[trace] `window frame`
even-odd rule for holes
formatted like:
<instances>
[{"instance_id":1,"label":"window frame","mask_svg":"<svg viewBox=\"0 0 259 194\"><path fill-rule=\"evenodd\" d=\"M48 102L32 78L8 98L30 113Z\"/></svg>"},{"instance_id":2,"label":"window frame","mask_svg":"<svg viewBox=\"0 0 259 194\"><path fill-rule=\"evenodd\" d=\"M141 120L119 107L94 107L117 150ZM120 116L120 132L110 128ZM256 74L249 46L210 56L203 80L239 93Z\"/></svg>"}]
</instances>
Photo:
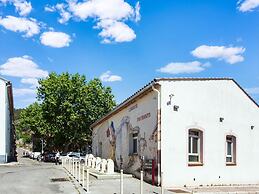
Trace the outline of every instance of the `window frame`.
<instances>
[{"instance_id":1,"label":"window frame","mask_svg":"<svg viewBox=\"0 0 259 194\"><path fill-rule=\"evenodd\" d=\"M136 132L134 133L132 133L132 154L138 154L138 133ZM136 142L136 144L133 143ZM133 146L136 145L136 147Z\"/></svg>"},{"instance_id":2,"label":"window frame","mask_svg":"<svg viewBox=\"0 0 259 194\"><path fill-rule=\"evenodd\" d=\"M193 128L188 130L188 152L187 156L188 166L202 166L203 164L203 131L202 131L198 129L193 129ZM193 142L194 138L197 138L197 145L196 150L197 148L197 153L194 152L193 146ZM198 161L190 161L190 156L198 157ZM198 133L198 135L192 134L190 133Z\"/></svg>"},{"instance_id":3,"label":"window frame","mask_svg":"<svg viewBox=\"0 0 259 194\"><path fill-rule=\"evenodd\" d=\"M226 135L225 140L225 162L227 166L231 166L236 165L236 136L232 135ZM229 156L228 151L228 147L229 149L228 145L229 141L231 144L231 153ZM231 161L230 162L226 160L229 158L231 158Z\"/></svg>"}]
</instances>

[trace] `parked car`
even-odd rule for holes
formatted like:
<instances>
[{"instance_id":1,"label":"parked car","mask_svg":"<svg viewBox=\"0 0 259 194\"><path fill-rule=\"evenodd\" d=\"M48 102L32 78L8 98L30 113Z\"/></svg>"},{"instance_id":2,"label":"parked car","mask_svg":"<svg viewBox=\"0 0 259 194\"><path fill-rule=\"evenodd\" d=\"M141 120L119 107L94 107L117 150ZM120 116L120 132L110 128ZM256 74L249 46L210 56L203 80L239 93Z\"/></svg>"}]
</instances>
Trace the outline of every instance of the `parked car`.
<instances>
[{"instance_id":1,"label":"parked car","mask_svg":"<svg viewBox=\"0 0 259 194\"><path fill-rule=\"evenodd\" d=\"M42 154L39 152L33 152L32 157L32 159L36 159Z\"/></svg>"},{"instance_id":2,"label":"parked car","mask_svg":"<svg viewBox=\"0 0 259 194\"><path fill-rule=\"evenodd\" d=\"M56 153L52 152L45 152L43 156L43 161L46 162L55 162L55 159Z\"/></svg>"}]
</instances>

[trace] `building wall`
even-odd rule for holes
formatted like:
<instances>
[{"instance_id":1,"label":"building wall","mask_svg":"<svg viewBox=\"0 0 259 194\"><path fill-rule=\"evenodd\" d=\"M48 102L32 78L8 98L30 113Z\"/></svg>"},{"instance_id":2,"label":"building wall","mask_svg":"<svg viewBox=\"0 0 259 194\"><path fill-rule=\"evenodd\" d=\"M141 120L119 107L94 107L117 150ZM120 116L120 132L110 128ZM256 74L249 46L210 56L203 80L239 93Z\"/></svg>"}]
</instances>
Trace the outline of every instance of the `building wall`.
<instances>
[{"instance_id":1,"label":"building wall","mask_svg":"<svg viewBox=\"0 0 259 194\"><path fill-rule=\"evenodd\" d=\"M0 163L6 162L6 123L7 125L6 116L6 85L5 81L4 81L0 79Z\"/></svg>"},{"instance_id":2,"label":"building wall","mask_svg":"<svg viewBox=\"0 0 259 194\"><path fill-rule=\"evenodd\" d=\"M138 175L141 166L140 157L144 156L145 160L152 159L157 159L157 141L156 137L157 127L157 97L155 92L149 92L149 93L114 115L109 119L104 121L93 129L92 144L93 153L95 156L99 156L106 159L110 158L114 160L118 168L120 168L121 162L121 158L123 159L122 163L122 167L126 172L130 172L134 174ZM137 137L138 141L138 154L131 154L132 144L132 136L131 136L133 132L139 132ZM145 176L147 179L151 177L151 172L147 172Z\"/></svg>"},{"instance_id":3,"label":"building wall","mask_svg":"<svg viewBox=\"0 0 259 194\"><path fill-rule=\"evenodd\" d=\"M161 166L163 174L163 182L166 187L192 186L218 184L248 184L259 183L259 175L258 171L259 157L259 109L232 80L211 80L209 81L165 81L161 83L162 106L161 113ZM188 166L188 129L191 128L199 129L203 131L203 166ZM226 135L236 135L236 154L237 166L226 166L226 139ZM174 105L179 106L178 111L174 111ZM224 118L224 122L219 122L220 117ZM173 94L171 100L171 104L169 103L171 94ZM251 125L256 126L251 131Z\"/></svg>"},{"instance_id":4,"label":"building wall","mask_svg":"<svg viewBox=\"0 0 259 194\"><path fill-rule=\"evenodd\" d=\"M12 125L11 127L10 113L9 100L7 89L7 86L6 88L5 107L5 112L6 112L5 116L6 120L5 125L6 133L5 131L6 135L6 144L5 142L6 148L6 156L8 163L11 159L11 146L14 146L12 145L11 144L11 129Z\"/></svg>"}]
</instances>

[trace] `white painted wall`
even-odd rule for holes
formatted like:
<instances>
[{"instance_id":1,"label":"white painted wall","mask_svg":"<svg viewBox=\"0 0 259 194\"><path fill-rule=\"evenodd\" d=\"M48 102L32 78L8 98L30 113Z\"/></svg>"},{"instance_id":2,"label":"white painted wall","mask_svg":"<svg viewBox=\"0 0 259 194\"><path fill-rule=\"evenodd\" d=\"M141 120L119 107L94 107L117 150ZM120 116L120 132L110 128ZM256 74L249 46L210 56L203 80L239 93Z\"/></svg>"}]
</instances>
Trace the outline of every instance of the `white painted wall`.
<instances>
[{"instance_id":1,"label":"white painted wall","mask_svg":"<svg viewBox=\"0 0 259 194\"><path fill-rule=\"evenodd\" d=\"M157 143L155 137L152 138L152 133L156 131L157 123L157 97L155 92L150 92L130 105L97 126L93 130L92 142L93 154L99 156L98 150L98 146L101 141L102 143L102 158L112 158L113 153L112 148L110 141L110 137L107 137L107 130L111 125L113 121L115 131L116 141L116 147L115 156L114 160L117 162L118 168L120 165L120 154L123 159L123 167L126 172L131 172L135 174L140 167L140 161L139 156L144 155L146 159L156 159L157 155ZM129 155L129 134L134 130L139 130L138 141L138 155ZM150 113L149 117L142 120L137 120L140 116ZM133 106L137 106L137 108L130 110Z\"/></svg>"},{"instance_id":2,"label":"white painted wall","mask_svg":"<svg viewBox=\"0 0 259 194\"><path fill-rule=\"evenodd\" d=\"M164 184L166 187L191 186L217 184L230 184L259 183L259 172L258 168L259 162L259 109L232 80L211 80L209 81L165 81L161 82L162 99L161 126L162 133L161 136L162 140L161 151L162 169L164 177ZM203 155L203 166L188 167L188 128L197 128L203 130L203 140L204 144ZM227 134L233 134L236 136L237 148L237 166L226 166L225 159L225 139ZM172 99L172 104L167 106L170 94L174 95ZM180 106L177 112L172 109L174 105ZM218 122L220 117L225 118L222 123ZM251 131L251 125L256 127Z\"/></svg>"},{"instance_id":3,"label":"white painted wall","mask_svg":"<svg viewBox=\"0 0 259 194\"><path fill-rule=\"evenodd\" d=\"M6 108L6 85L5 81L4 81L0 79L0 158L2 155L2 157L6 155Z\"/></svg>"}]
</instances>

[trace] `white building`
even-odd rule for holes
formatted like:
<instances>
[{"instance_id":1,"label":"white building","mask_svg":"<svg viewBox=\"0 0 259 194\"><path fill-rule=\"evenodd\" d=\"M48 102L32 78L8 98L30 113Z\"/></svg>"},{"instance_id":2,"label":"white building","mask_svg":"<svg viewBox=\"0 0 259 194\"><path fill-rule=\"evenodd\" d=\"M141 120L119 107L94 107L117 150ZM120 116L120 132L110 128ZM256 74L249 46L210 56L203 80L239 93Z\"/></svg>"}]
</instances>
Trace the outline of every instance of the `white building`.
<instances>
[{"instance_id":1,"label":"white building","mask_svg":"<svg viewBox=\"0 0 259 194\"><path fill-rule=\"evenodd\" d=\"M92 125L92 144L93 154L106 158L112 158L119 168L139 176L141 165L141 159L144 155L145 166L145 180L151 180L155 170L155 182L160 183L162 172L163 176L163 185L168 188L172 187L208 185L249 184L259 183L259 109L258 105L233 79L225 78L162 78L154 80L119 105L115 109ZM155 163L154 171L150 168L152 159Z\"/></svg>"},{"instance_id":2,"label":"white building","mask_svg":"<svg viewBox=\"0 0 259 194\"><path fill-rule=\"evenodd\" d=\"M13 122L13 103L12 86L10 82L2 78L0 78L0 163L4 163L15 160L16 158L15 153L16 155L15 148L15 132Z\"/></svg>"}]
</instances>

